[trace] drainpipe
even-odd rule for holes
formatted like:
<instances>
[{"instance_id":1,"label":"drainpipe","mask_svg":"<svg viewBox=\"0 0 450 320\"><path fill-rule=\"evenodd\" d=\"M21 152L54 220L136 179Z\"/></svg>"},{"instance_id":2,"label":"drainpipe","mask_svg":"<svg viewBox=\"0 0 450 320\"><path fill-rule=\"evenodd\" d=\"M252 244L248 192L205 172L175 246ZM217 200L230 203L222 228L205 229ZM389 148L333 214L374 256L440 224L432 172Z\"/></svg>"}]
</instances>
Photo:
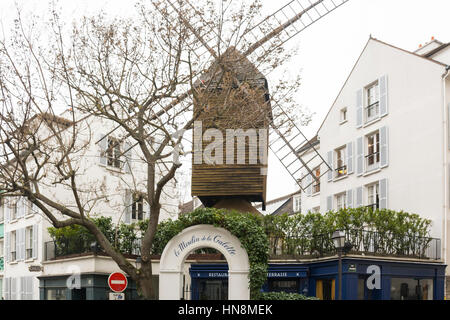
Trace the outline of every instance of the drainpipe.
<instances>
[{"instance_id":1,"label":"drainpipe","mask_svg":"<svg viewBox=\"0 0 450 320\"><path fill-rule=\"evenodd\" d=\"M446 88L446 80L450 73L450 67L449 64L446 68L446 72L442 76L443 103L443 117L444 151L443 155L444 165L444 175L443 179L444 187L444 204L443 208L444 212L443 216L444 220L444 236L442 250L444 257L444 263L447 264L447 221L449 201L448 189L449 185L447 177L449 173L448 163L449 141L450 127L450 123L448 123L449 117L447 105Z\"/></svg>"}]
</instances>

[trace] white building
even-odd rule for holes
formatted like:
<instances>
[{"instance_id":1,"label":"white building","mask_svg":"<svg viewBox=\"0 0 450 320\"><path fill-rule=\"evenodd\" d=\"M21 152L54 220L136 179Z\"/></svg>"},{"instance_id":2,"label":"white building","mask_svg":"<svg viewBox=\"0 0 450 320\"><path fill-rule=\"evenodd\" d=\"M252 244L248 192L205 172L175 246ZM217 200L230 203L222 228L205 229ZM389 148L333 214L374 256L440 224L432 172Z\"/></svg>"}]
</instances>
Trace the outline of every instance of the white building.
<instances>
[{"instance_id":1,"label":"white building","mask_svg":"<svg viewBox=\"0 0 450 320\"><path fill-rule=\"evenodd\" d=\"M108 135L115 126L112 122L90 116L76 125L80 130L78 137L81 142L88 142L87 148L82 152L73 165L77 167L78 189L83 190L81 201L91 217L110 216L114 225L123 222L127 224L148 218L150 210L142 195L146 193L146 168L137 148L133 148L124 155L120 154L132 146L126 139L124 143L117 142L123 140L124 132L119 129ZM0 215L5 217L4 230L4 249L3 294L3 298L9 300L40 299L39 281L37 277L89 272L103 272L120 271L116 264L109 258L100 259L102 263L97 263L98 259L90 257L77 261L53 261L48 265L49 253L45 244L52 240L47 230L51 225L50 221L43 213L24 198L3 198ZM50 173L48 179L39 184L40 192L61 204L76 207L70 188L52 186ZM177 217L177 198L175 184L173 180L167 186L161 198L161 211L160 220ZM65 113L60 117L45 116L47 121L53 121L69 129L73 123L63 117L69 115ZM46 299L53 299L58 293L49 289L44 294ZM40 126L36 134L48 135L45 125ZM157 173L156 182L165 173L161 170ZM60 214L55 212L56 217L63 218ZM108 145L114 147L106 151ZM32 121L39 121L38 117Z\"/></svg>"},{"instance_id":2,"label":"white building","mask_svg":"<svg viewBox=\"0 0 450 320\"><path fill-rule=\"evenodd\" d=\"M320 142L320 153L334 170L321 178L320 191L310 186L302 196L302 212L316 211L319 204L321 212L347 207L372 206L415 213L432 220L431 236L442 239L442 256L446 263L449 258L448 241L450 194L450 143L449 111L450 105L450 81L449 77L450 45L434 40L414 52L401 49L373 38L370 38L318 131L317 138Z\"/></svg>"}]
</instances>

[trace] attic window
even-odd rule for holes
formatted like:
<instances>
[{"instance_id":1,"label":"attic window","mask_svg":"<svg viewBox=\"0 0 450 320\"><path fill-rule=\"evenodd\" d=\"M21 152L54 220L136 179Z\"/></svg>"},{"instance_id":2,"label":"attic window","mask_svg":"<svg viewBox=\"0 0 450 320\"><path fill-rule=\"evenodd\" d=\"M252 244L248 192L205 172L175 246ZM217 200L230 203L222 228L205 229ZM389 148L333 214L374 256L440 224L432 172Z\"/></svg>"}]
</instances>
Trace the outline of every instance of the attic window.
<instances>
[{"instance_id":1,"label":"attic window","mask_svg":"<svg viewBox=\"0 0 450 320\"><path fill-rule=\"evenodd\" d=\"M340 110L340 122L341 124L346 122L347 120L347 108L344 108Z\"/></svg>"}]
</instances>

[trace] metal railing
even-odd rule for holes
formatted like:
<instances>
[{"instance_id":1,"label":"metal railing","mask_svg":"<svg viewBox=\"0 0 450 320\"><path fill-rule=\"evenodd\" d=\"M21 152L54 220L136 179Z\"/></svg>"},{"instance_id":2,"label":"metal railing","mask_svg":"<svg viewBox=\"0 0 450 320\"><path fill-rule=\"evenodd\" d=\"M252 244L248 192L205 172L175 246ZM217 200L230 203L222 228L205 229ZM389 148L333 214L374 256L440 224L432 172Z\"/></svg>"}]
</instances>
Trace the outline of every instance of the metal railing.
<instances>
[{"instance_id":1,"label":"metal railing","mask_svg":"<svg viewBox=\"0 0 450 320\"><path fill-rule=\"evenodd\" d=\"M51 241L45 242L44 246L45 252L45 261L53 260L74 255L80 255L90 253L104 253L103 249L94 241L90 241L83 239L66 239L62 240L60 239L56 241ZM140 255L140 239L136 239L126 247L124 254Z\"/></svg>"},{"instance_id":2,"label":"metal railing","mask_svg":"<svg viewBox=\"0 0 450 320\"><path fill-rule=\"evenodd\" d=\"M373 231L353 229L355 230L345 230L346 238L346 242L353 246L347 253L351 254L400 257L436 260L441 260L441 240L436 238L421 237L412 235L404 236L400 236L390 233L382 233ZM305 256L322 257L337 254L333 242L330 234L315 235L310 237L270 238L270 254L275 255L284 255Z\"/></svg>"}]
</instances>

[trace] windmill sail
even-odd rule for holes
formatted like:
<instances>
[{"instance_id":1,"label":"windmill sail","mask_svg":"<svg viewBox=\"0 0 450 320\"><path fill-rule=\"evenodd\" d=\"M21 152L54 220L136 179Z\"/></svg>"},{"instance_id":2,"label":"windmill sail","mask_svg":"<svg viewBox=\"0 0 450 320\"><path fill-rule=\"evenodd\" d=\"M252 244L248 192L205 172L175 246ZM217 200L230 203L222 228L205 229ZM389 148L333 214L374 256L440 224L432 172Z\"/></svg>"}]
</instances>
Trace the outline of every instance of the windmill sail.
<instances>
[{"instance_id":1,"label":"windmill sail","mask_svg":"<svg viewBox=\"0 0 450 320\"><path fill-rule=\"evenodd\" d=\"M243 46L240 51L242 55L251 61L257 61L262 57L269 54L312 24L350 0L292 0L241 35L239 40ZM280 102L271 99L272 113L270 121L269 147L303 191L314 183L318 184L322 176L332 169L302 132L297 125L283 108ZM183 15L183 6L189 6L198 16L202 17L200 10L187 0L183 1L167 0L168 5L162 9L156 5L157 9L172 19L179 17L193 33L197 41L191 41L190 46L198 57L203 57L216 60L220 57L220 52L216 52L213 48L229 46L220 36L205 20L199 19L194 26ZM299 150L306 147L313 152L313 156L304 161ZM314 167L326 168L318 175L313 172ZM221 66L226 69L226 64ZM305 175L311 178L305 179ZM239 83L237 77L235 82Z\"/></svg>"}]
</instances>

